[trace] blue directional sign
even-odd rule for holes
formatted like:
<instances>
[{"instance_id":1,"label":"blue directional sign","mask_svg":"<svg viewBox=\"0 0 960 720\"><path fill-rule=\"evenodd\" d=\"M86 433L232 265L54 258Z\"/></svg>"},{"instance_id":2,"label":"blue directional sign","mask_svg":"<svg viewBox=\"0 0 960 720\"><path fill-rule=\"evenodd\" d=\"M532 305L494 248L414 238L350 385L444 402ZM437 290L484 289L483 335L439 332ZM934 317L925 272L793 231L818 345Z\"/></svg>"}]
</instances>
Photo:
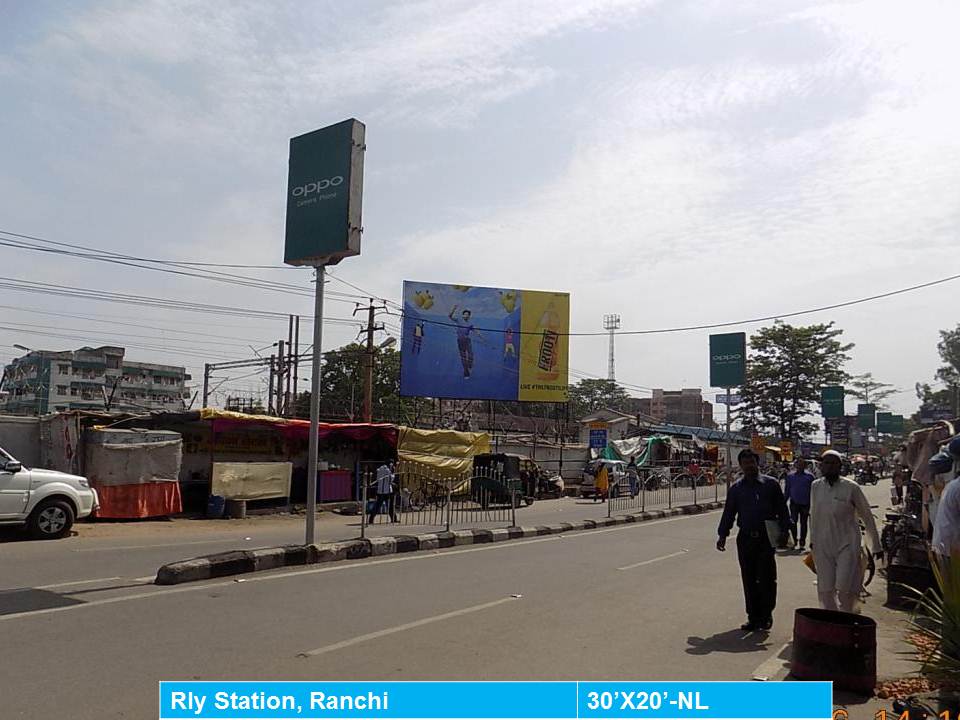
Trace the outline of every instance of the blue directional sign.
<instances>
[{"instance_id":1,"label":"blue directional sign","mask_svg":"<svg viewBox=\"0 0 960 720\"><path fill-rule=\"evenodd\" d=\"M606 426L598 427L591 425L589 433L589 445L590 449L603 449L607 447L608 441L608 430Z\"/></svg>"}]
</instances>

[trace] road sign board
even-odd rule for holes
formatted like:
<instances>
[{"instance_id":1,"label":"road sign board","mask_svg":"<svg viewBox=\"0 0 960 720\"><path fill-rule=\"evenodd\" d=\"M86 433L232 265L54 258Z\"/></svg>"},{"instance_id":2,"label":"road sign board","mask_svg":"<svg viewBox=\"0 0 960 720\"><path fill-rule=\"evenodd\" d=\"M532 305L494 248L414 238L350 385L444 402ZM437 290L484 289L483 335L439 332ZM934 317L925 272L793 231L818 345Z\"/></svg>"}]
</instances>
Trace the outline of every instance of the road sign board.
<instances>
[{"instance_id":1,"label":"road sign board","mask_svg":"<svg viewBox=\"0 0 960 720\"><path fill-rule=\"evenodd\" d=\"M878 412L876 415L876 427L878 432L886 433L890 433L894 432L893 428L894 424L893 417L893 413L887 412Z\"/></svg>"},{"instance_id":2,"label":"road sign board","mask_svg":"<svg viewBox=\"0 0 960 720\"><path fill-rule=\"evenodd\" d=\"M869 429L875 427L876 421L875 423L876 406L870 402L866 404L858 404L857 425L860 429Z\"/></svg>"},{"instance_id":3,"label":"road sign board","mask_svg":"<svg viewBox=\"0 0 960 720\"><path fill-rule=\"evenodd\" d=\"M603 449L607 447L608 433L607 428L599 429L590 428L589 433L589 445L590 449Z\"/></svg>"},{"instance_id":4,"label":"road sign board","mask_svg":"<svg viewBox=\"0 0 960 720\"><path fill-rule=\"evenodd\" d=\"M841 386L826 386L821 389L821 398L822 416L825 418L839 418L844 416L844 388Z\"/></svg>"},{"instance_id":5,"label":"road sign board","mask_svg":"<svg viewBox=\"0 0 960 720\"><path fill-rule=\"evenodd\" d=\"M732 388L742 386L745 382L746 344L746 337L745 332L709 335L710 375L710 382L712 387Z\"/></svg>"},{"instance_id":6,"label":"road sign board","mask_svg":"<svg viewBox=\"0 0 960 720\"><path fill-rule=\"evenodd\" d=\"M742 402L742 398L740 394L735 394L731 393L729 397L730 397L730 406L738 405ZM726 404L727 400L727 395L724 393L716 394L715 404Z\"/></svg>"},{"instance_id":7,"label":"road sign board","mask_svg":"<svg viewBox=\"0 0 960 720\"><path fill-rule=\"evenodd\" d=\"M830 436L831 445L838 450L846 450L849 446L850 439L848 421L846 417L843 417L827 419L826 426Z\"/></svg>"}]
</instances>

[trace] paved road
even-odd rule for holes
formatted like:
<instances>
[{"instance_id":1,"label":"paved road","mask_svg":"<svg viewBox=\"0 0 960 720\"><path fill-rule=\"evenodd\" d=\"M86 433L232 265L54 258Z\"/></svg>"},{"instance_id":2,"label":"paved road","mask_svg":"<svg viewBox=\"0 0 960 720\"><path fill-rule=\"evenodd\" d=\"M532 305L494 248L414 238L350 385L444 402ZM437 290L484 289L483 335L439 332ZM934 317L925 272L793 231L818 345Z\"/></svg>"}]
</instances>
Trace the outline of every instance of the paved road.
<instances>
[{"instance_id":1,"label":"paved road","mask_svg":"<svg viewBox=\"0 0 960 720\"><path fill-rule=\"evenodd\" d=\"M235 548L252 548L304 541L304 516L252 516L245 520L200 521L184 519L170 521L78 523L74 536L54 542L31 541L20 531L10 528L0 528L0 550L3 560L3 571L0 575L0 590L65 584L93 578L99 579L112 578L115 583L147 582L152 579L158 567L167 562ZM516 523L527 526L607 516L606 504L565 497L561 500L538 501L531 506L516 509ZM323 513L318 516L317 536L319 543L359 537L360 517ZM404 534L435 531L437 526L379 523L367 530L369 535ZM467 515L451 527L507 527L512 517L508 508L496 510L490 522L478 522ZM647 508L667 507L667 495L662 491L646 499ZM674 497L675 504L693 501L689 488ZM699 500L714 500L714 490L700 488ZM629 500L624 499L618 512L632 511ZM432 521L441 521L438 511Z\"/></svg>"},{"instance_id":2,"label":"paved road","mask_svg":"<svg viewBox=\"0 0 960 720\"><path fill-rule=\"evenodd\" d=\"M0 594L0 631L7 647L0 682L5 718L33 718L53 707L77 720L156 717L157 679L602 679L749 679L761 667L776 667L776 657L790 638L793 608L816 602L813 577L795 554L780 557L780 598L773 633L746 635L735 628L744 620L735 553L714 550L718 512L581 533L298 569L169 588L104 581L56 588L11 590ZM115 565L103 564L102 577L120 576ZM124 550L86 553L111 560ZM869 491L875 500L884 497L884 486Z\"/></svg>"}]
</instances>

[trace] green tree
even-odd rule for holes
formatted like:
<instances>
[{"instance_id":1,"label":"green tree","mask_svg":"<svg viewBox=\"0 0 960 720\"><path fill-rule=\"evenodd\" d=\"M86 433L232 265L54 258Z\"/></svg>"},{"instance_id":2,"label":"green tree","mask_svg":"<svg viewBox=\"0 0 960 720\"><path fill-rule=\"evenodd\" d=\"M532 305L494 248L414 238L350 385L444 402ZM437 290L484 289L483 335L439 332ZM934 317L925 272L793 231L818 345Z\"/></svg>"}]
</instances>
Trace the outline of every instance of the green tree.
<instances>
[{"instance_id":1,"label":"green tree","mask_svg":"<svg viewBox=\"0 0 960 720\"><path fill-rule=\"evenodd\" d=\"M366 347L357 343L352 343L338 349L324 353L320 383L320 409L322 417L363 420L364 375L363 358ZM374 420L403 420L403 415L413 410L415 403L399 400L400 372L400 354L396 349L374 349L373 394L372 414ZM309 419L310 391L299 393L296 403L296 416ZM398 406L402 417L397 417Z\"/></svg>"},{"instance_id":2,"label":"green tree","mask_svg":"<svg viewBox=\"0 0 960 720\"><path fill-rule=\"evenodd\" d=\"M886 406L881 402L897 392L893 385L875 380L870 372L850 377L847 382L846 395L853 397L864 403L871 403L883 410Z\"/></svg>"},{"instance_id":3,"label":"green tree","mask_svg":"<svg viewBox=\"0 0 960 720\"><path fill-rule=\"evenodd\" d=\"M605 379L584 379L569 387L570 418L580 418L603 408L622 410L626 405L630 398L627 392L613 381Z\"/></svg>"},{"instance_id":4,"label":"green tree","mask_svg":"<svg viewBox=\"0 0 960 720\"><path fill-rule=\"evenodd\" d=\"M745 429L767 434L771 433L785 439L794 439L816 430L818 425L805 418L815 412L822 386L843 383L849 377L843 368L849 357L848 352L854 344L844 344L838 338L844 333L831 323L797 327L778 321L774 325L762 328L750 338L750 350L748 354L746 383L742 390L742 418Z\"/></svg>"},{"instance_id":5,"label":"green tree","mask_svg":"<svg viewBox=\"0 0 960 720\"><path fill-rule=\"evenodd\" d=\"M952 396L947 404L952 408L954 416L960 416L960 324L952 330L946 330L940 331L940 340L937 347L941 359L944 364L937 370L937 378L949 386Z\"/></svg>"}]
</instances>

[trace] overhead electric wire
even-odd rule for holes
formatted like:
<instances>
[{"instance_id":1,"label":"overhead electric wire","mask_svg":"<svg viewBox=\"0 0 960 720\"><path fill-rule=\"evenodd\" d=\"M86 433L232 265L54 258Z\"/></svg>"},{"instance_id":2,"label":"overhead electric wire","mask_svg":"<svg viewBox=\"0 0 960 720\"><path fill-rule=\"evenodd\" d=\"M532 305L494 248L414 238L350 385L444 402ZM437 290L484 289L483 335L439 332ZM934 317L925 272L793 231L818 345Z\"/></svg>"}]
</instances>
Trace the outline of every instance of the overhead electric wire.
<instances>
[{"instance_id":1,"label":"overhead electric wire","mask_svg":"<svg viewBox=\"0 0 960 720\"><path fill-rule=\"evenodd\" d=\"M18 241L0 239L0 246L36 251L105 262L159 272L163 272L235 285L250 287L306 297L314 296L305 286L293 285L246 276L209 270L205 274L167 267L156 267L140 264L144 262L179 267L189 264L178 261L172 261L144 258L91 247L61 242L0 230L0 234L27 239L48 244L79 249L88 252L75 252L56 248L42 247ZM334 301L351 303L354 299L362 299L360 296L332 291L329 294Z\"/></svg>"},{"instance_id":2,"label":"overhead electric wire","mask_svg":"<svg viewBox=\"0 0 960 720\"><path fill-rule=\"evenodd\" d=\"M93 322L157 330L163 332L167 332L211 338L229 340L237 340L243 344L224 343L225 346L247 347L249 343L260 344L267 341L257 340L251 341L247 338L228 336L214 335L207 332L190 331L158 326L146 325L142 323L128 322L113 319L109 320L98 318L92 315L80 315L39 310L14 306L0 305L0 309L4 309L56 317L87 320ZM157 337L155 336L142 336L146 337ZM187 341L184 337L182 340Z\"/></svg>"},{"instance_id":3,"label":"overhead electric wire","mask_svg":"<svg viewBox=\"0 0 960 720\"><path fill-rule=\"evenodd\" d=\"M211 314L268 319L287 319L290 313L209 304L190 301L182 301L83 288L22 280L15 278L0 277L0 288L25 292L141 306L156 307L167 309ZM325 317L324 322L356 325L359 321L349 318L335 318ZM300 315L308 320L312 320L312 316Z\"/></svg>"},{"instance_id":4,"label":"overhead electric wire","mask_svg":"<svg viewBox=\"0 0 960 720\"><path fill-rule=\"evenodd\" d=\"M801 310L775 314L747 319L706 324L643 330L619 330L614 333L618 336L660 334L722 328L759 323L810 314L857 305L919 290L960 279L960 273L950 276L891 291L852 300ZM609 337L609 331L590 331L588 332L558 332L557 336L574 337ZM417 316L417 321L447 327L459 327L459 323L433 320ZM474 327L475 332L505 333L506 329ZM540 331L530 331L514 330L514 334L527 335L541 335ZM406 318L405 310L397 316ZM358 286L347 283L352 287L362 291ZM394 305L393 301L377 298Z\"/></svg>"},{"instance_id":5,"label":"overhead electric wire","mask_svg":"<svg viewBox=\"0 0 960 720\"><path fill-rule=\"evenodd\" d=\"M148 350L152 352L160 352L172 355L205 359L209 357L215 357L225 359L229 359L225 356L219 355L212 353L196 353L183 350L171 350L163 347L140 344L125 344L125 346L130 348ZM89 341L89 336L82 336L72 335L41 330L31 330L18 327L11 327L0 324L0 330L4 330L15 333L34 335L85 342ZM107 338L107 336L93 336L96 337Z\"/></svg>"}]
</instances>

